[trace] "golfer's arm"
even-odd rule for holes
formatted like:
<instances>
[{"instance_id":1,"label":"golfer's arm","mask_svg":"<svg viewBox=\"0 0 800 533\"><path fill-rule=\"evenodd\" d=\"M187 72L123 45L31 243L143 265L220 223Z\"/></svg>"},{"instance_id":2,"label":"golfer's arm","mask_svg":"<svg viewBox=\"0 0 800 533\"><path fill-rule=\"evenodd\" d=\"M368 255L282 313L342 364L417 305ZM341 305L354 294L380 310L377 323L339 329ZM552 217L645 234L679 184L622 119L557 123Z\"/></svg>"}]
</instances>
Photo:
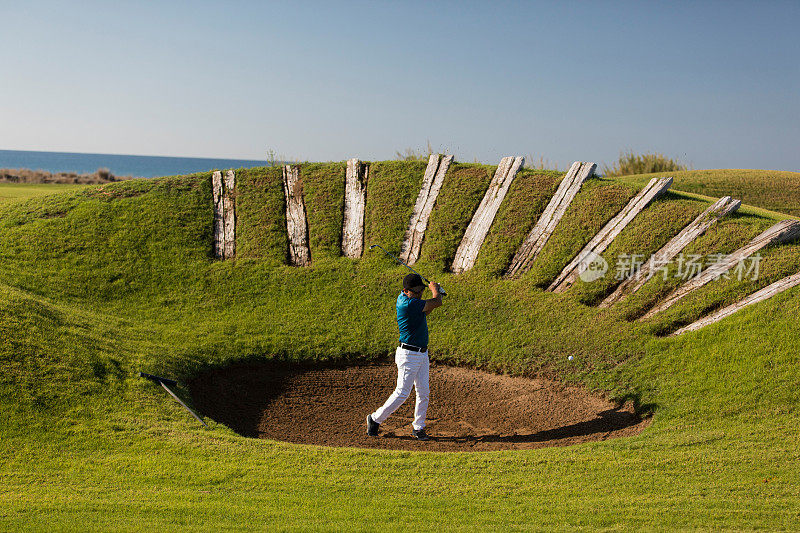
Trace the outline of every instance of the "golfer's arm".
<instances>
[{"instance_id":1,"label":"golfer's arm","mask_svg":"<svg viewBox=\"0 0 800 533\"><path fill-rule=\"evenodd\" d=\"M422 311L427 315L434 309L442 305L442 296L437 290L434 294L432 299L425 300L425 305Z\"/></svg>"}]
</instances>

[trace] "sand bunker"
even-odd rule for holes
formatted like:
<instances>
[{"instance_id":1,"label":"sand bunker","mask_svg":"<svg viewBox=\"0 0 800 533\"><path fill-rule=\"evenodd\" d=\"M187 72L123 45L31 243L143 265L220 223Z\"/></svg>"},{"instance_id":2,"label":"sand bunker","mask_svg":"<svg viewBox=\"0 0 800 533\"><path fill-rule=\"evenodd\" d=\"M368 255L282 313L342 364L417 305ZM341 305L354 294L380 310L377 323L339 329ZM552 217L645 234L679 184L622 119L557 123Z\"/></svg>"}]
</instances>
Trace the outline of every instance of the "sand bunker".
<instances>
[{"instance_id":1,"label":"sand bunker","mask_svg":"<svg viewBox=\"0 0 800 533\"><path fill-rule=\"evenodd\" d=\"M427 430L433 440L419 443L410 436L414 402L414 391L404 405L382 425L380 437L368 437L365 432L365 416L381 405L395 388L396 366L388 365L314 369L267 364L249 364L231 367L203 374L189 384L194 404L203 415L226 425L245 436L326 446L439 451L485 451L560 446L638 434L650 421L640 419L630 406L618 407L581 389L546 380L509 377L460 368L432 365L430 375L431 392Z\"/></svg>"}]
</instances>

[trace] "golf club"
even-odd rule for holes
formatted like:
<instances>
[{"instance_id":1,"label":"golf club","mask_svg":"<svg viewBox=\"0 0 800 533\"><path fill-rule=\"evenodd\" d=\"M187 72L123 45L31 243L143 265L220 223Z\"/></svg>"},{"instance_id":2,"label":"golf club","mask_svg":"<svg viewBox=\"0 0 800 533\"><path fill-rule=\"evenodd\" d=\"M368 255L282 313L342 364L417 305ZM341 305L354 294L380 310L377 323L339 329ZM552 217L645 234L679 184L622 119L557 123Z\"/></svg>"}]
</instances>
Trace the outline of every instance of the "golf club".
<instances>
[{"instance_id":1,"label":"golf club","mask_svg":"<svg viewBox=\"0 0 800 533\"><path fill-rule=\"evenodd\" d=\"M430 281L397 257L393 254L389 252L380 245L374 244L369 247L369 250L373 250L375 248L380 248L386 254L391 257L399 264L405 267L412 272L420 276L425 283L429 285ZM443 297L447 295L444 289L440 286L440 292Z\"/></svg>"}]
</instances>

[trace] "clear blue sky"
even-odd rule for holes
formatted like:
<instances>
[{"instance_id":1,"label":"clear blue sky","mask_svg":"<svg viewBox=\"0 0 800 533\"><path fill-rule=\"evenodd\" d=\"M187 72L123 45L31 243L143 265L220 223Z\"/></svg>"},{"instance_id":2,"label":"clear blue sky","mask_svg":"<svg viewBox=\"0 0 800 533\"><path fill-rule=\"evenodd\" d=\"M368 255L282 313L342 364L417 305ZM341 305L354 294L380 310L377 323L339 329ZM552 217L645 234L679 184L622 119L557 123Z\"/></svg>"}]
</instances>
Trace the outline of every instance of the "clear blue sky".
<instances>
[{"instance_id":1,"label":"clear blue sky","mask_svg":"<svg viewBox=\"0 0 800 533\"><path fill-rule=\"evenodd\" d=\"M800 171L800 2L418 2L165 2L0 2L3 32L0 53L0 149L36 150L263 159L267 150L300 160L392 159L396 150L426 145L455 153L460 160L493 162L509 154L541 156L562 168L577 159L611 163L623 149L662 152L699 168L758 168Z\"/></svg>"}]
</instances>

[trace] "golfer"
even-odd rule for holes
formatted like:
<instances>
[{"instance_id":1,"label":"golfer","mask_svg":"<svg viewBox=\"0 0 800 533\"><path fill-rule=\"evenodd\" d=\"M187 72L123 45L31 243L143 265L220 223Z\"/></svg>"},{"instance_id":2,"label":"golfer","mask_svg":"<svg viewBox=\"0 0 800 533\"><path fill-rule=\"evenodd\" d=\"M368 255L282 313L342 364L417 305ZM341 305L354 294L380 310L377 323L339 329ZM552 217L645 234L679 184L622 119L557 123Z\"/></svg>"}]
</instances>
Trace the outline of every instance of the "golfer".
<instances>
[{"instance_id":1,"label":"golfer","mask_svg":"<svg viewBox=\"0 0 800 533\"><path fill-rule=\"evenodd\" d=\"M422 442L430 439L425 430L427 409L429 401L429 372L427 315L434 309L442 305L442 299L439 284L431 282L428 286L433 295L433 299L425 300L421 298L426 285L418 274L408 274L403 281L403 290L398 296L396 306L399 331L399 345L395 353L395 360L398 370L397 385L394 391L381 408L367 416L367 435L377 437L380 425L397 409L403 404L410 394L412 385L416 392L415 416L412 425L412 436Z\"/></svg>"}]
</instances>

